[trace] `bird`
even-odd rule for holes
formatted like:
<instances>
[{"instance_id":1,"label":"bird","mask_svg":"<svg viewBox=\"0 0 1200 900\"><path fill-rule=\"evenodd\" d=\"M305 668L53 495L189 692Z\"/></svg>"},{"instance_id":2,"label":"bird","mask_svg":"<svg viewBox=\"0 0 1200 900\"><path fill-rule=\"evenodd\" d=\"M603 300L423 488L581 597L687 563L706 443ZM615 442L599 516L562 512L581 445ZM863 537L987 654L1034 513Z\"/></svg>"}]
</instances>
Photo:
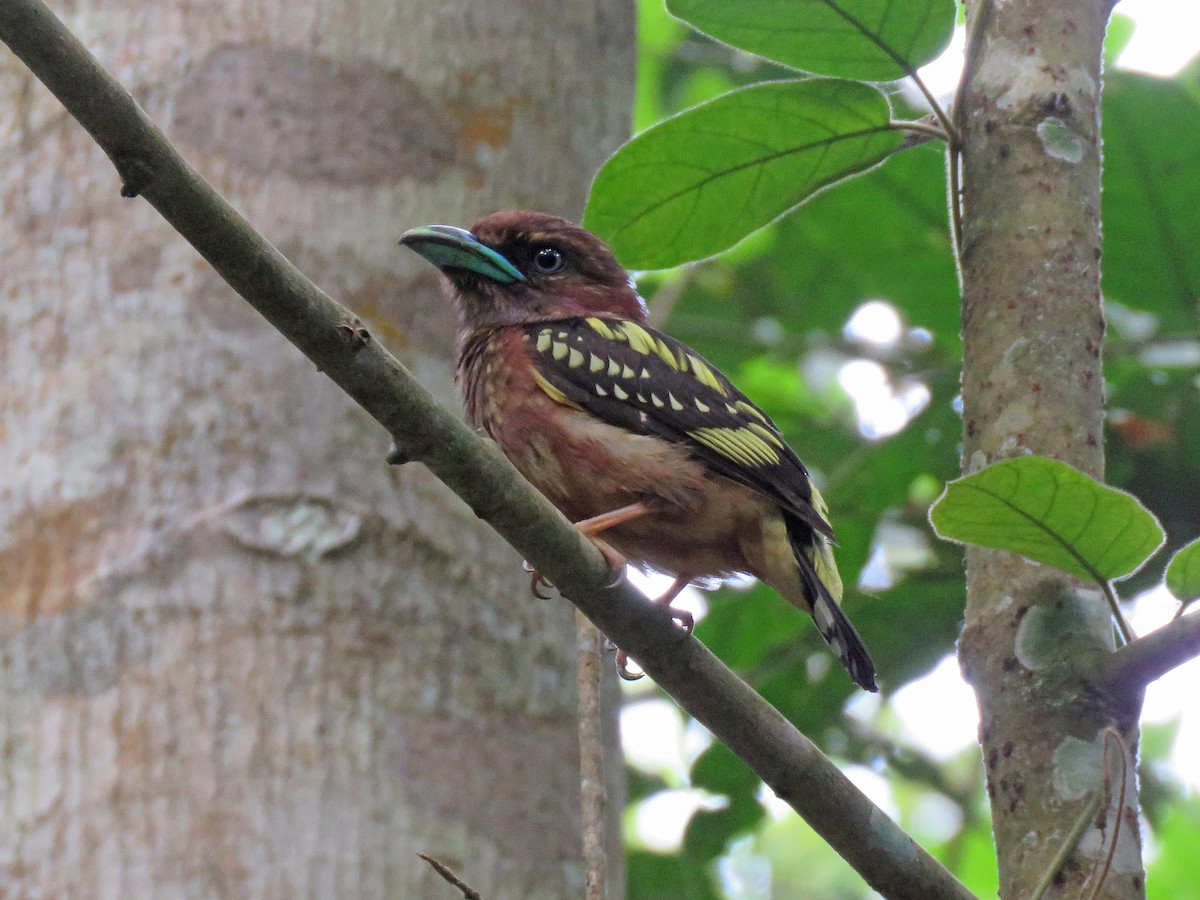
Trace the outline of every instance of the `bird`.
<instances>
[{"instance_id":1,"label":"bird","mask_svg":"<svg viewBox=\"0 0 1200 900\"><path fill-rule=\"evenodd\" d=\"M867 691L877 691L875 667L863 641L840 606L842 584L832 550L834 538L827 507L805 467L773 421L712 364L688 346L647 324L647 308L631 277L602 240L575 223L547 213L519 210L492 213L466 229L431 224L406 230L399 242L442 271L459 318L457 379L469 425L486 433L524 476L619 568L624 561L671 575L675 581L657 601L669 605L688 584L708 584L740 574L754 576L807 614L855 683ZM689 628L691 618L680 610L677 617Z\"/></svg>"}]
</instances>

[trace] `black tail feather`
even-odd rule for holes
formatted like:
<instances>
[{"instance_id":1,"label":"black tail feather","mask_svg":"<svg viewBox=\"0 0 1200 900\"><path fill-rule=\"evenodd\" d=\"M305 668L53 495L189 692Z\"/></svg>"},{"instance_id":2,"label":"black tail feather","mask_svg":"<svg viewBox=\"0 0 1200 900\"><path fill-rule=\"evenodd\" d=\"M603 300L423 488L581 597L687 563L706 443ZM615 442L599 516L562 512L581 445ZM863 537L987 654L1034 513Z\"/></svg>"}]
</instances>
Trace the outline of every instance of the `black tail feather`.
<instances>
[{"instance_id":1,"label":"black tail feather","mask_svg":"<svg viewBox=\"0 0 1200 900\"><path fill-rule=\"evenodd\" d=\"M854 627L826 586L817 574L812 557L814 534L801 522L795 526L789 521L788 530L807 598L811 608L811 614L819 632L857 685L868 691L878 692L875 666L864 643Z\"/></svg>"}]
</instances>

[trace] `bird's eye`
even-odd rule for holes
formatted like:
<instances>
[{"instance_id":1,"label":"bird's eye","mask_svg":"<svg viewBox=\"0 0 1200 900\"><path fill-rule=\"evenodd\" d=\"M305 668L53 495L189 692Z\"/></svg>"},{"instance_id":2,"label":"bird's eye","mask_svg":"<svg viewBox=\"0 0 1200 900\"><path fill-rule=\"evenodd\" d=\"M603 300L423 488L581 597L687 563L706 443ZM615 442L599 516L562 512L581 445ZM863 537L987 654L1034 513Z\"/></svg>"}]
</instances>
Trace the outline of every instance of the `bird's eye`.
<instances>
[{"instance_id":1,"label":"bird's eye","mask_svg":"<svg viewBox=\"0 0 1200 900\"><path fill-rule=\"evenodd\" d=\"M534 268L539 274L550 275L558 272L565 266L565 260L562 252L552 246L543 246L535 249L532 260Z\"/></svg>"}]
</instances>

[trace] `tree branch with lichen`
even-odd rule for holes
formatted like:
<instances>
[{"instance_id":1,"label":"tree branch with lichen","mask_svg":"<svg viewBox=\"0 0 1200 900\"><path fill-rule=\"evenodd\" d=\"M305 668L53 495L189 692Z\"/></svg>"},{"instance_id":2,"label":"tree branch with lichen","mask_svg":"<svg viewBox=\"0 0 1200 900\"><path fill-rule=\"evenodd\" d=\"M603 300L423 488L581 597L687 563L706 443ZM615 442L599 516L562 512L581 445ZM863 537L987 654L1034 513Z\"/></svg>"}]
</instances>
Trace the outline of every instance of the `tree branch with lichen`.
<instances>
[{"instance_id":1,"label":"tree branch with lichen","mask_svg":"<svg viewBox=\"0 0 1200 900\"><path fill-rule=\"evenodd\" d=\"M892 898L970 898L970 893L871 802L801 733L695 640L680 634L667 610L650 603L622 579L616 585L600 553L516 472L493 445L470 432L453 414L441 407L399 362L374 340L361 321L308 280L193 171L131 98L40 0L8 0L0 6L0 38L61 101L111 158L122 179L122 196L142 196L195 248L234 289L388 431L397 445L393 461L420 461L528 559L686 709L732 749L876 889Z\"/></svg>"}]
</instances>

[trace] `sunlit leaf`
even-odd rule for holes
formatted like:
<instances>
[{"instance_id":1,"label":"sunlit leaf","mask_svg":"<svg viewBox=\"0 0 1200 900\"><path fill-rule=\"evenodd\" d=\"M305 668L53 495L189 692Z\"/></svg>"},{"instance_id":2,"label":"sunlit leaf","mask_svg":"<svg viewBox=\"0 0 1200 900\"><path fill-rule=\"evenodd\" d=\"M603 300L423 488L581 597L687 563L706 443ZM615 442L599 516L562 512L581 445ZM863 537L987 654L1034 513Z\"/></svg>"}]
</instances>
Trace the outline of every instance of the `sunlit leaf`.
<instances>
[{"instance_id":1,"label":"sunlit leaf","mask_svg":"<svg viewBox=\"0 0 1200 900\"><path fill-rule=\"evenodd\" d=\"M1155 517L1131 495L1105 485L1062 462L1043 457L1024 457L1002 461L951 483L930 511L930 519L938 534L945 539L1019 553L1032 560L1053 566L1078 576L1104 582L1126 576L1137 570L1162 543L1164 535Z\"/></svg>"},{"instance_id":2,"label":"sunlit leaf","mask_svg":"<svg viewBox=\"0 0 1200 900\"><path fill-rule=\"evenodd\" d=\"M684 112L638 135L607 161L594 180L583 225L604 238L627 268L663 268L713 255L805 201L826 186L877 165L900 146L901 134L889 126L890 108L884 94L867 84L826 79L767 83L732 92Z\"/></svg>"},{"instance_id":3,"label":"sunlit leaf","mask_svg":"<svg viewBox=\"0 0 1200 900\"><path fill-rule=\"evenodd\" d=\"M668 10L712 37L739 48L795 68L824 75L872 81L887 81L901 78L938 56L947 45L954 28L955 6L950 0L759 0L667 0Z\"/></svg>"},{"instance_id":4,"label":"sunlit leaf","mask_svg":"<svg viewBox=\"0 0 1200 900\"><path fill-rule=\"evenodd\" d=\"M1171 560L1166 571L1166 586L1175 597L1186 604L1200 599L1200 538L1180 549Z\"/></svg>"}]
</instances>

